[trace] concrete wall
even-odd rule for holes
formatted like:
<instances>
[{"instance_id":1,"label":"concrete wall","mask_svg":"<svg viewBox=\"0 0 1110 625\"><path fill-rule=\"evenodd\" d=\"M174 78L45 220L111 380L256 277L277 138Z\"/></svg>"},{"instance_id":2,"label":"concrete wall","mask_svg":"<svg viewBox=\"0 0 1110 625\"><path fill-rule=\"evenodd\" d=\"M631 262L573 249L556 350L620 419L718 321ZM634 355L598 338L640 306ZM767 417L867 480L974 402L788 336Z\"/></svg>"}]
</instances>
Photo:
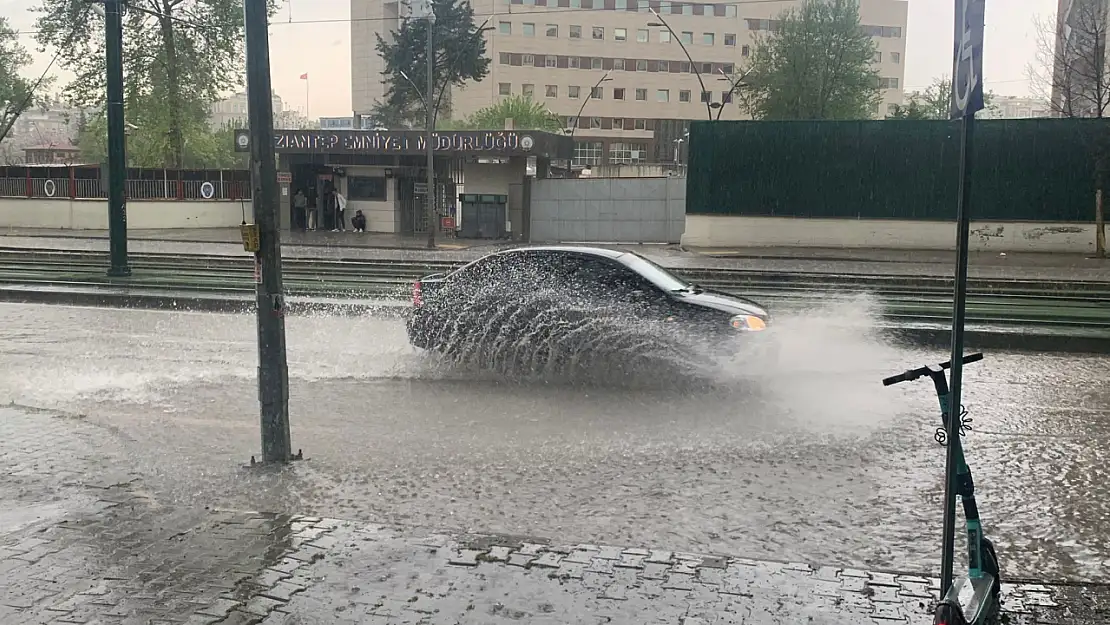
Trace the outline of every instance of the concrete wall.
<instances>
[{"instance_id":1,"label":"concrete wall","mask_svg":"<svg viewBox=\"0 0 1110 625\"><path fill-rule=\"evenodd\" d=\"M130 229L219 228L236 227L243 221L244 209L248 223L254 220L250 200L243 203L230 201L172 201L132 200L127 202L127 220ZM0 202L0 228L35 228L103 230L108 228L108 207L107 200L18 198L2 198Z\"/></svg>"},{"instance_id":2,"label":"concrete wall","mask_svg":"<svg viewBox=\"0 0 1110 625\"><path fill-rule=\"evenodd\" d=\"M922 250L955 250L955 226L954 222L881 220L827 219L688 215L682 242L684 246L712 248L755 247L832 247ZM972 222L969 248L974 251L1090 253L1094 251L1094 224L1029 222Z\"/></svg>"},{"instance_id":3,"label":"concrete wall","mask_svg":"<svg viewBox=\"0 0 1110 625\"><path fill-rule=\"evenodd\" d=\"M608 179L542 179L533 181L531 196L531 241L536 242L611 242L634 243L679 243L685 226L685 180L674 178L612 178Z\"/></svg>"},{"instance_id":4,"label":"concrete wall","mask_svg":"<svg viewBox=\"0 0 1110 625\"><path fill-rule=\"evenodd\" d=\"M367 219L367 232L394 233L399 232L399 223L400 213L398 209L398 182L396 178L386 178L386 201L351 200L347 188L347 178L343 177L340 184L341 191L348 200L346 216L347 220L347 227L350 228L350 218L354 215L356 210L361 210ZM385 177L386 167L346 166L347 176Z\"/></svg>"}]
</instances>

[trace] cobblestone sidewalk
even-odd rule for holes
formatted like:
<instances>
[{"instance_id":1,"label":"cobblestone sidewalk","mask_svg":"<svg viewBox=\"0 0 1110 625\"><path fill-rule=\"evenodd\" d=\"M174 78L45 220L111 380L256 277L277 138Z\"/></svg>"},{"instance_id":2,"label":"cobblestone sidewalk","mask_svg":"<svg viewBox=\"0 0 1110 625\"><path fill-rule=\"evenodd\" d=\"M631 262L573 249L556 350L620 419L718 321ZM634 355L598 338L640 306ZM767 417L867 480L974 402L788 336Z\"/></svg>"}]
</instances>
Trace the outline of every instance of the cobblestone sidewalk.
<instances>
[{"instance_id":1,"label":"cobblestone sidewalk","mask_svg":"<svg viewBox=\"0 0 1110 625\"><path fill-rule=\"evenodd\" d=\"M923 577L643 549L583 545L557 546L538 539L480 535L419 537L401 528L299 516L179 508L165 503L135 473L129 473L113 433L68 418L0 408L0 461L9 471L0 488L5 505L0 515L0 625L42 623L236 625L410 624L573 623L667 623L677 625L792 623L930 623L929 611L937 596L937 580ZM1110 623L1110 589L1106 586L1055 586L1020 584L1004 586L1004 605L1010 625L1045 624L1092 625Z\"/></svg>"}]
</instances>

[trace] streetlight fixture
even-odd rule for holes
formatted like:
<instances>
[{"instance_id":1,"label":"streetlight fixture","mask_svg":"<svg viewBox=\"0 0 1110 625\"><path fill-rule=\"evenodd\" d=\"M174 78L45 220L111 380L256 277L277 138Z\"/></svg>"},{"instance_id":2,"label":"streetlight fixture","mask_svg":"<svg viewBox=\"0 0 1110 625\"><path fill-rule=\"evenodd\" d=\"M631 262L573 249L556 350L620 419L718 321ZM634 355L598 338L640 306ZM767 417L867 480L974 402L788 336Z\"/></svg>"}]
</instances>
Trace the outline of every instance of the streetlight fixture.
<instances>
[{"instance_id":1,"label":"streetlight fixture","mask_svg":"<svg viewBox=\"0 0 1110 625\"><path fill-rule=\"evenodd\" d=\"M649 6L649 11L657 18L658 22L650 22L646 25L650 27L665 27L670 34L673 40L677 41L688 60L697 78L702 90L702 98L711 98L696 63L692 58L687 49L677 34L655 9ZM707 113L709 121L713 120L712 108L709 100L706 100Z\"/></svg>"},{"instance_id":2,"label":"streetlight fixture","mask_svg":"<svg viewBox=\"0 0 1110 625\"><path fill-rule=\"evenodd\" d=\"M733 95L742 87L747 86L743 81L749 72L745 72L735 79L727 75L722 68L718 68L718 71L721 75L718 80L729 82L730 88L723 97L716 116L716 120L719 120L724 109L725 101Z\"/></svg>"}]
</instances>

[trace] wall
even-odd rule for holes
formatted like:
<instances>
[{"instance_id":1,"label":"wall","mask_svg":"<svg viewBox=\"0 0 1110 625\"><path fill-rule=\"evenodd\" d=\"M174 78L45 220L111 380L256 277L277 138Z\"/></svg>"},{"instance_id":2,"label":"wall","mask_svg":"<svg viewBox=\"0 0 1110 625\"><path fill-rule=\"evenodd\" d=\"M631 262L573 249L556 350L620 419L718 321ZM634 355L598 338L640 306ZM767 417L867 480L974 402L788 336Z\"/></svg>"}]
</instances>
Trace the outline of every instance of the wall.
<instances>
[{"instance_id":1,"label":"wall","mask_svg":"<svg viewBox=\"0 0 1110 625\"><path fill-rule=\"evenodd\" d=\"M170 201L132 200L127 203L128 228L137 229L221 228L237 227L243 222L244 209L248 223L254 220L250 200L244 203L229 201ZM2 198L0 202L0 228L23 228L82 229L100 230L108 228L108 206L106 200L15 198Z\"/></svg>"},{"instance_id":2,"label":"wall","mask_svg":"<svg viewBox=\"0 0 1110 625\"><path fill-rule=\"evenodd\" d=\"M347 187L347 178L343 177L341 185L341 191L348 200L346 216L348 229L350 226L350 218L354 215L356 210L362 210L364 215L367 219L367 232L394 233L398 232L398 225L399 213L397 205L398 196L397 189L397 178L386 178L386 201L355 200L350 198ZM372 167L346 166L347 176L362 176L385 177L385 167Z\"/></svg>"},{"instance_id":3,"label":"wall","mask_svg":"<svg viewBox=\"0 0 1110 625\"><path fill-rule=\"evenodd\" d=\"M954 221L959 193L960 123L941 120L863 121L692 122L687 201L687 213L743 216ZM988 119L976 123L973 144L975 164L971 174L971 208L973 217L984 221L1093 222L1096 156L1102 148L1096 138L1105 135L1110 127L1107 119Z\"/></svg>"},{"instance_id":4,"label":"wall","mask_svg":"<svg viewBox=\"0 0 1110 625\"><path fill-rule=\"evenodd\" d=\"M955 250L955 226L954 222L894 220L816 219L696 215L687 215L683 246L707 248L783 247L873 248L917 250ZM1094 226L1090 224L1064 223L979 221L972 223L970 245L971 251L1092 253L1094 249Z\"/></svg>"},{"instance_id":5,"label":"wall","mask_svg":"<svg viewBox=\"0 0 1110 625\"><path fill-rule=\"evenodd\" d=\"M611 242L634 243L679 243L685 227L685 180L677 178L611 178L607 179L542 179L533 181L531 195L531 241L536 242Z\"/></svg>"}]
</instances>

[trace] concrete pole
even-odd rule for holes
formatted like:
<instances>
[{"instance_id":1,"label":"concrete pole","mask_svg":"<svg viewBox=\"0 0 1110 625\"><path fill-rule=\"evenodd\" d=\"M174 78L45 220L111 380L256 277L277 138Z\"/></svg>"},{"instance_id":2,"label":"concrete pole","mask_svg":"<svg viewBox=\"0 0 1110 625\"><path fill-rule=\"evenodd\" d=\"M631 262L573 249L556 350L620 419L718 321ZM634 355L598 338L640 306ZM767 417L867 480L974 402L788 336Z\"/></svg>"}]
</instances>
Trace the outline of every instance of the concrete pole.
<instances>
[{"instance_id":1,"label":"concrete pole","mask_svg":"<svg viewBox=\"0 0 1110 625\"><path fill-rule=\"evenodd\" d=\"M261 425L262 458L265 463L285 463L292 459L288 404L288 380L279 223L278 216L279 199L275 157L267 15L267 0L244 0L248 105L254 216L259 232L257 302L257 320L259 351L259 393Z\"/></svg>"},{"instance_id":2,"label":"concrete pole","mask_svg":"<svg viewBox=\"0 0 1110 625\"><path fill-rule=\"evenodd\" d=\"M426 44L427 66L425 107L426 111L426 127L425 136L427 163L427 181L426 210L428 225L428 234L427 247L433 250L436 246L436 231L438 224L436 205L437 192L435 186L433 144L433 131L434 121L432 103L434 85L433 80L434 51L433 46L433 36L434 16L429 3L427 21L427 40Z\"/></svg>"}]
</instances>

